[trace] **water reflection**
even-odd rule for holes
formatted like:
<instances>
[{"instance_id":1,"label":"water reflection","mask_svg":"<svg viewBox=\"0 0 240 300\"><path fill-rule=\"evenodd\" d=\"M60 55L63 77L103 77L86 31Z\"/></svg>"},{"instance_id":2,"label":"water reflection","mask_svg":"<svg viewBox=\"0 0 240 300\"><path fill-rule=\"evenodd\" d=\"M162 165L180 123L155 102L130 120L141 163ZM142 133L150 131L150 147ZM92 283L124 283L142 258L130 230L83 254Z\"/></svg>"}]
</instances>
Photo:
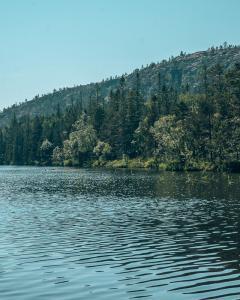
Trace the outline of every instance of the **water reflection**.
<instances>
[{"instance_id":1,"label":"water reflection","mask_svg":"<svg viewBox=\"0 0 240 300\"><path fill-rule=\"evenodd\" d=\"M3 299L131 299L139 298L160 299L240 299L240 286L239 253L240 249L239 204L240 175L201 173L152 173L146 172L83 170L72 169L0 167L0 201L1 205L0 220L0 294Z\"/></svg>"}]
</instances>

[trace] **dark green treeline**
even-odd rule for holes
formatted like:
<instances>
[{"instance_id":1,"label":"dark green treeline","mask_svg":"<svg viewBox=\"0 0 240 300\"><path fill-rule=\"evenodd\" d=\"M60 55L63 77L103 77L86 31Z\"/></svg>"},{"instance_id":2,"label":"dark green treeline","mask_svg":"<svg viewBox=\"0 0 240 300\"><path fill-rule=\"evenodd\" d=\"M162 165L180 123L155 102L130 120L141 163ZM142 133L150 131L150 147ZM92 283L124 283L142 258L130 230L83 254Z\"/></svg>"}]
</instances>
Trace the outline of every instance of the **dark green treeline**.
<instances>
[{"instance_id":1,"label":"dark green treeline","mask_svg":"<svg viewBox=\"0 0 240 300\"><path fill-rule=\"evenodd\" d=\"M33 165L72 165L81 166L85 164L105 165L107 161L119 159L151 159L152 166L162 166L167 165L174 169L200 169L207 165L220 169L230 165L233 169L239 166L240 156L240 64L236 64L231 70L226 70L219 64L211 68L203 66L199 76L200 87L197 92L191 92L188 86L175 87L171 82L159 74L158 79L158 88L149 99L145 100L141 92L141 79L137 71L133 90L126 88L124 76L120 78L118 88L111 91L107 98L102 97L98 84L96 84L95 92L90 96L87 104L82 102L81 97L74 99L69 107L64 111L58 106L55 114L47 117L35 116L24 116L18 120L13 114L10 126L0 130L0 164Z\"/></svg>"}]
</instances>

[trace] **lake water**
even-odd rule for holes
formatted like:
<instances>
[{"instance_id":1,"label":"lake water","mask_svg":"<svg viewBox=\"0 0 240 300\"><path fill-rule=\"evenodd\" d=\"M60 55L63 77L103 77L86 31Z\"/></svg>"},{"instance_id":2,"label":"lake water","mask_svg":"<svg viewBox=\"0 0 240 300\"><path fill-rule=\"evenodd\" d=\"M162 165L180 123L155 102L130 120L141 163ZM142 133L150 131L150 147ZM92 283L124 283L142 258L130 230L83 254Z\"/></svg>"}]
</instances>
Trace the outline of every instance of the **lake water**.
<instances>
[{"instance_id":1,"label":"lake water","mask_svg":"<svg viewBox=\"0 0 240 300\"><path fill-rule=\"evenodd\" d=\"M1 166L0 171L0 300L7 300L60 300L77 299L136 299L140 298L161 300L216 299L240 299L240 174L189 173L173 173L169 172L157 173L146 172L87 170L57 168L7 167Z\"/></svg>"}]
</instances>

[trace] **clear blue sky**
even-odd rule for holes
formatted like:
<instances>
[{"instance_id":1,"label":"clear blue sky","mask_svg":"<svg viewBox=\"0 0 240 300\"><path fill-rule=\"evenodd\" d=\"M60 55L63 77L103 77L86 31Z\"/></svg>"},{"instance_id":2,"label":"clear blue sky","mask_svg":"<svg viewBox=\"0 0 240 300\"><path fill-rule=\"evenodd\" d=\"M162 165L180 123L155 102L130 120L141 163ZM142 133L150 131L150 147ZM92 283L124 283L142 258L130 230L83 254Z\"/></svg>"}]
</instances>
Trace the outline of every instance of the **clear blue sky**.
<instances>
[{"instance_id":1,"label":"clear blue sky","mask_svg":"<svg viewBox=\"0 0 240 300\"><path fill-rule=\"evenodd\" d=\"M26 98L30 99L35 95L49 92L56 88L94 82L113 75L119 75L151 62L179 54L181 50L191 52L206 49L212 45L218 45L226 41L232 44L240 44L240 0L120 0L0 0L0 109L16 102L22 101Z\"/></svg>"}]
</instances>

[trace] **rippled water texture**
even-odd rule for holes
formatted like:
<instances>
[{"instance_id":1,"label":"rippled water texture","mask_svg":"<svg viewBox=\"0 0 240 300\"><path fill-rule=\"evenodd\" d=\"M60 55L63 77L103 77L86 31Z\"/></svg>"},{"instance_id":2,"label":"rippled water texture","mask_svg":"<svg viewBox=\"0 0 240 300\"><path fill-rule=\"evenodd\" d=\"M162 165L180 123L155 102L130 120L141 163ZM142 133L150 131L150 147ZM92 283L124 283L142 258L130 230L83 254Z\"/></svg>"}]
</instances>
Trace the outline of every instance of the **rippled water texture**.
<instances>
[{"instance_id":1,"label":"rippled water texture","mask_svg":"<svg viewBox=\"0 0 240 300\"><path fill-rule=\"evenodd\" d=\"M0 167L0 299L22 300L53 299L61 300L76 299L134 299L141 298L162 300L215 299L240 299L240 271L239 267L240 241L240 175L223 175L208 173L150 173L144 172L85 170L55 168Z\"/></svg>"}]
</instances>

